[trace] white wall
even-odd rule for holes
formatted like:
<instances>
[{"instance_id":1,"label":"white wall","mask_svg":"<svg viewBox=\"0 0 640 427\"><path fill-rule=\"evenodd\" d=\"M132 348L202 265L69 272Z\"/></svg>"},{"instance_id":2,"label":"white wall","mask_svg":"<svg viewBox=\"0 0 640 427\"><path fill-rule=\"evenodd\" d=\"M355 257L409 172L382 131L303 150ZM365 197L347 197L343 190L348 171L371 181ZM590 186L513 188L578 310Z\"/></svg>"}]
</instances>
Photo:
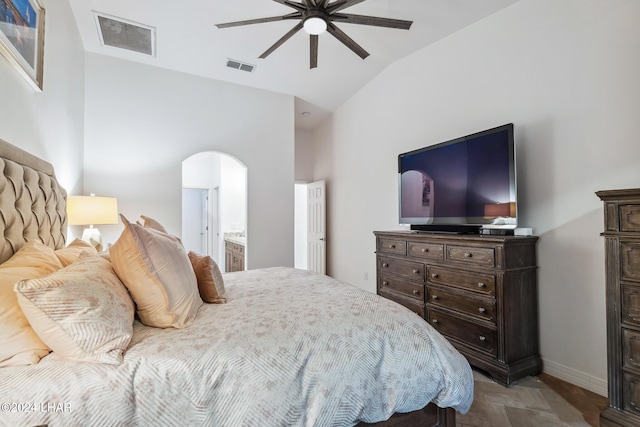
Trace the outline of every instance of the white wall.
<instances>
[{"instance_id":1,"label":"white wall","mask_svg":"<svg viewBox=\"0 0 640 427\"><path fill-rule=\"evenodd\" d=\"M296 129L295 134L295 180L299 182L311 182L313 179L313 141L312 132L309 130Z\"/></svg>"},{"instance_id":2,"label":"white wall","mask_svg":"<svg viewBox=\"0 0 640 427\"><path fill-rule=\"evenodd\" d=\"M142 213L159 219L171 233L181 234L181 162L197 152L214 151L230 154L246 165L248 176L248 204L247 235L251 255L248 260L249 269L278 265L293 266L294 111L293 97L221 82L93 54L86 54L85 191L118 198L120 211L132 221ZM123 226L101 226L105 242L115 242Z\"/></svg>"},{"instance_id":3,"label":"white wall","mask_svg":"<svg viewBox=\"0 0 640 427\"><path fill-rule=\"evenodd\" d=\"M405 59L392 65L340 108L331 119L314 133L315 151L314 179L328 179L329 274L375 293L375 249L374 230L397 229L397 154L509 122L515 123L521 227L532 227L538 236L540 340L545 372L606 395L606 359L604 241L599 237L603 224L601 204L594 191L638 186L640 115L640 2L633 0L524 0Z\"/></svg>"},{"instance_id":4,"label":"white wall","mask_svg":"<svg viewBox=\"0 0 640 427\"><path fill-rule=\"evenodd\" d=\"M46 21L45 26L44 74L43 91L38 93L29 84L5 58L0 55L0 138L48 161L53 164L60 182L71 195L82 190L84 99L84 51L71 9L66 1L50 1L44 1Z\"/></svg>"},{"instance_id":5,"label":"white wall","mask_svg":"<svg viewBox=\"0 0 640 427\"><path fill-rule=\"evenodd\" d=\"M220 199L221 221L222 233L229 232L246 232L247 203L247 169L236 160L228 156L224 156L220 159L221 169L221 190Z\"/></svg>"}]
</instances>

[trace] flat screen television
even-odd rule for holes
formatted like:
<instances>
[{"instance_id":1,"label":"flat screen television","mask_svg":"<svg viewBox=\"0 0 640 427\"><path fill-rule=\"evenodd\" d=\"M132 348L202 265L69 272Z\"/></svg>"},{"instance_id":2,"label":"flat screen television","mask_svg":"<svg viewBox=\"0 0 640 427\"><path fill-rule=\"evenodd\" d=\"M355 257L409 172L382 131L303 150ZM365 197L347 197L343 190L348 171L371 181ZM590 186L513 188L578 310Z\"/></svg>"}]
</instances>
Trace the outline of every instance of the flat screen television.
<instances>
[{"instance_id":1,"label":"flat screen television","mask_svg":"<svg viewBox=\"0 0 640 427\"><path fill-rule=\"evenodd\" d=\"M399 220L401 224L411 224L411 230L441 232L505 234L512 234L517 224L516 169L513 123L497 127L398 155L399 201Z\"/></svg>"}]
</instances>

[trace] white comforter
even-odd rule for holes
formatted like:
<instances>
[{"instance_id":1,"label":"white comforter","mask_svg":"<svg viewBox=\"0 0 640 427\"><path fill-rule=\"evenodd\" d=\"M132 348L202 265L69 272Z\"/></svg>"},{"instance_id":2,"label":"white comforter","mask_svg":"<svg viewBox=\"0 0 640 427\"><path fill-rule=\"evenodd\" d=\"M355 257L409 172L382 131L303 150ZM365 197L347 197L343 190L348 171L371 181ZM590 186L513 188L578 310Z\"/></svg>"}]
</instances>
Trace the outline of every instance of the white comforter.
<instances>
[{"instance_id":1,"label":"white comforter","mask_svg":"<svg viewBox=\"0 0 640 427\"><path fill-rule=\"evenodd\" d=\"M390 301L327 277L288 268L272 268L225 275L228 303L223 305L203 305L194 324L186 329L158 329L135 324L133 339L120 366L65 361L51 353L35 366L0 369L0 425L13 426L136 426L350 426L360 421L373 422L385 420L395 412L409 412L423 407L431 401L442 407L451 406L463 413L469 409L473 395L473 377L468 363L445 339L414 313Z\"/></svg>"}]
</instances>

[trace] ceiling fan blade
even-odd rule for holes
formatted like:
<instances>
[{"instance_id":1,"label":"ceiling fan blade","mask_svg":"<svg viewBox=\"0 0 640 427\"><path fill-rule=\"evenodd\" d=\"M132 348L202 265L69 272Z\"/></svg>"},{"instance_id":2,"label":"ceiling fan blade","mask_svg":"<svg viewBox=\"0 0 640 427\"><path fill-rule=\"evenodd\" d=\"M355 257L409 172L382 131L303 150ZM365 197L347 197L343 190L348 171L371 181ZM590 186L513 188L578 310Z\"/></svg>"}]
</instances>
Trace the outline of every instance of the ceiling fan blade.
<instances>
[{"instance_id":1,"label":"ceiling fan blade","mask_svg":"<svg viewBox=\"0 0 640 427\"><path fill-rule=\"evenodd\" d=\"M263 59L270 55L270 54L290 38L303 27L303 24L300 22L288 32L268 49L261 55L258 57Z\"/></svg>"},{"instance_id":2,"label":"ceiling fan blade","mask_svg":"<svg viewBox=\"0 0 640 427\"><path fill-rule=\"evenodd\" d=\"M346 8L353 6L362 2L366 0L340 0L330 5L329 6L325 8L327 13L333 13Z\"/></svg>"},{"instance_id":3,"label":"ceiling fan blade","mask_svg":"<svg viewBox=\"0 0 640 427\"><path fill-rule=\"evenodd\" d=\"M328 21L327 31L364 60L368 56L370 54L366 51L346 34L338 28L332 23Z\"/></svg>"},{"instance_id":4,"label":"ceiling fan blade","mask_svg":"<svg viewBox=\"0 0 640 427\"><path fill-rule=\"evenodd\" d=\"M330 0L316 0L317 5L322 8L326 7L329 1Z\"/></svg>"},{"instance_id":5,"label":"ceiling fan blade","mask_svg":"<svg viewBox=\"0 0 640 427\"><path fill-rule=\"evenodd\" d=\"M400 20L396 19L350 14L334 14L329 17L333 21L352 24L356 24L374 26L408 30L412 26L413 21Z\"/></svg>"},{"instance_id":6,"label":"ceiling fan blade","mask_svg":"<svg viewBox=\"0 0 640 427\"><path fill-rule=\"evenodd\" d=\"M262 18L246 20L226 23L219 24L215 24L219 29L225 28L255 24L270 22L285 20L294 19L302 19L302 14L298 12L293 13L281 16Z\"/></svg>"},{"instance_id":7,"label":"ceiling fan blade","mask_svg":"<svg viewBox=\"0 0 640 427\"><path fill-rule=\"evenodd\" d=\"M317 68L318 64L318 35L310 35L310 69Z\"/></svg>"},{"instance_id":8,"label":"ceiling fan blade","mask_svg":"<svg viewBox=\"0 0 640 427\"><path fill-rule=\"evenodd\" d=\"M302 4L298 3L288 0L272 0L274 1L281 4L291 7L301 12L306 10L306 7Z\"/></svg>"}]
</instances>

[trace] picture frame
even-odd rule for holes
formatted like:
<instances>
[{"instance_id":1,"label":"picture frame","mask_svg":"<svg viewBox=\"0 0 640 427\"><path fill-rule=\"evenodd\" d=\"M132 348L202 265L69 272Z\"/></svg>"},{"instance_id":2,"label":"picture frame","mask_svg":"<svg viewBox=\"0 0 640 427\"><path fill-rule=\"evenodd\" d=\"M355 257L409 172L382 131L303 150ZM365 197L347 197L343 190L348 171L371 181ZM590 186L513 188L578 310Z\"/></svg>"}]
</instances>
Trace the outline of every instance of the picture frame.
<instances>
[{"instance_id":1,"label":"picture frame","mask_svg":"<svg viewBox=\"0 0 640 427\"><path fill-rule=\"evenodd\" d=\"M36 91L42 91L43 83L44 41L45 10L40 0L0 0L0 52L33 87Z\"/></svg>"}]
</instances>

